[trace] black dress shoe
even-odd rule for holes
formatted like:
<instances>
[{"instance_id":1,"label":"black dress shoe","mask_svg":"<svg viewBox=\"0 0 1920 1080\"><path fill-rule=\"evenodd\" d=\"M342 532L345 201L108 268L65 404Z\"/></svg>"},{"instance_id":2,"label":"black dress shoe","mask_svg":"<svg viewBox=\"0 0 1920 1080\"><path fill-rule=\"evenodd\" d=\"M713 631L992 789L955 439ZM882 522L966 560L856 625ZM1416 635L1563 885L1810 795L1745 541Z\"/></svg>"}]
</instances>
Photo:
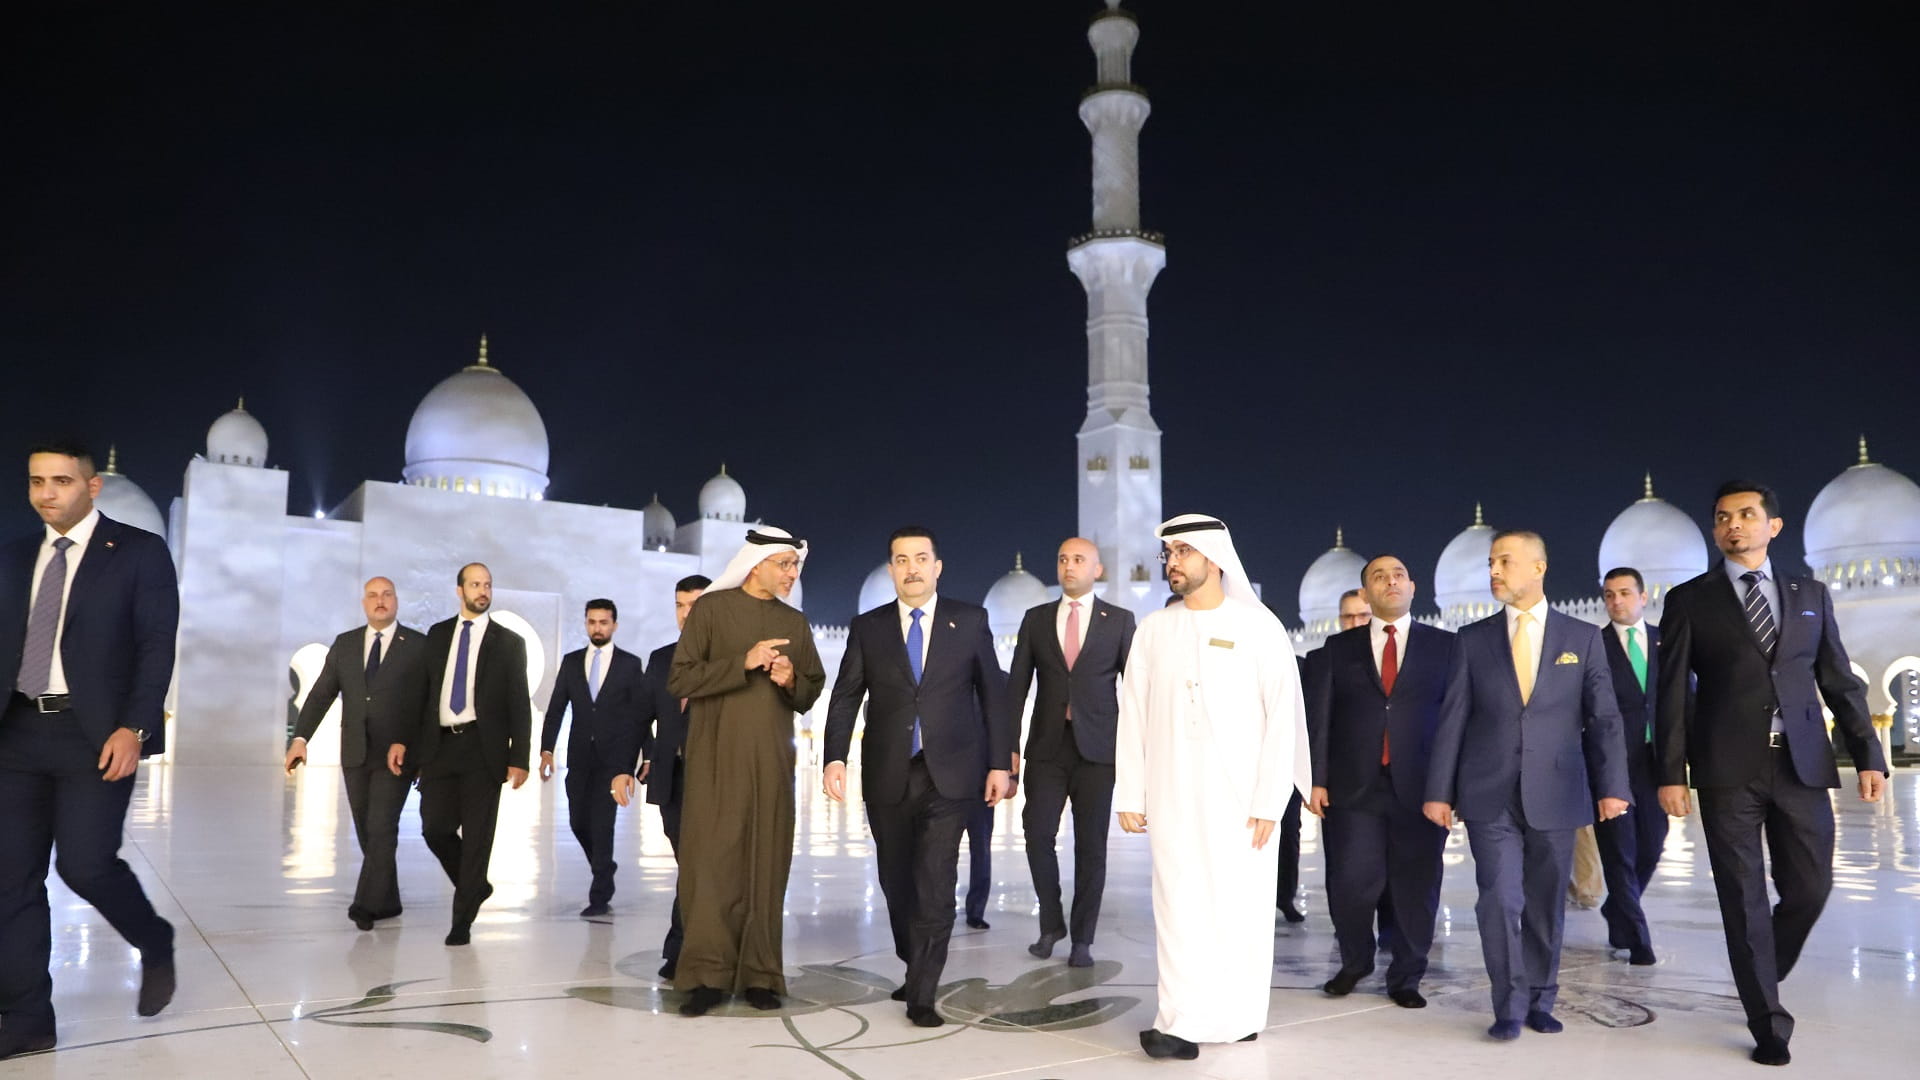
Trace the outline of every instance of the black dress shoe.
<instances>
[{"instance_id":1,"label":"black dress shoe","mask_svg":"<svg viewBox=\"0 0 1920 1080\"><path fill-rule=\"evenodd\" d=\"M1750 1059L1756 1063L1774 1066L1783 1066L1789 1064L1791 1059L1787 1041L1779 1039L1769 1039L1760 1043L1750 1054Z\"/></svg>"},{"instance_id":2,"label":"black dress shoe","mask_svg":"<svg viewBox=\"0 0 1920 1080\"><path fill-rule=\"evenodd\" d=\"M1139 1033L1140 1042L1144 1052L1150 1057L1161 1059L1171 1058L1185 1060L1197 1059L1198 1053L1198 1044L1151 1028Z\"/></svg>"},{"instance_id":3,"label":"black dress shoe","mask_svg":"<svg viewBox=\"0 0 1920 1080\"><path fill-rule=\"evenodd\" d=\"M349 914L352 921L358 930L365 932L373 929L375 921L372 915L359 909L352 909Z\"/></svg>"},{"instance_id":4,"label":"black dress shoe","mask_svg":"<svg viewBox=\"0 0 1920 1080\"><path fill-rule=\"evenodd\" d=\"M580 911L579 915L583 918L590 918L611 915L610 905L603 903L591 903Z\"/></svg>"},{"instance_id":5,"label":"black dress shoe","mask_svg":"<svg viewBox=\"0 0 1920 1080\"><path fill-rule=\"evenodd\" d=\"M1547 1034L1561 1033L1564 1029L1564 1024L1547 1012L1536 1010L1530 1010L1526 1016L1526 1025L1536 1032Z\"/></svg>"},{"instance_id":6,"label":"black dress shoe","mask_svg":"<svg viewBox=\"0 0 1920 1080\"><path fill-rule=\"evenodd\" d=\"M470 924L457 923L452 926L443 943L451 947L466 946L470 944Z\"/></svg>"},{"instance_id":7,"label":"black dress shoe","mask_svg":"<svg viewBox=\"0 0 1920 1080\"><path fill-rule=\"evenodd\" d=\"M1258 1032L1255 1032L1243 1037L1236 1041L1241 1042L1253 1042L1258 1040Z\"/></svg>"},{"instance_id":8,"label":"black dress shoe","mask_svg":"<svg viewBox=\"0 0 1920 1080\"><path fill-rule=\"evenodd\" d=\"M716 987L700 986L690 991L678 1011L682 1016L693 1017L703 1016L725 999L725 993Z\"/></svg>"},{"instance_id":9,"label":"black dress shoe","mask_svg":"<svg viewBox=\"0 0 1920 1080\"><path fill-rule=\"evenodd\" d=\"M1418 1009L1426 1007L1427 1001L1421 993L1415 988L1408 987L1389 991L1388 997L1399 1007L1411 1009Z\"/></svg>"},{"instance_id":10,"label":"black dress shoe","mask_svg":"<svg viewBox=\"0 0 1920 1080\"><path fill-rule=\"evenodd\" d=\"M0 1029L0 1060L20 1055L51 1050L56 1046L56 1036L50 1032L42 1034L18 1033L5 1029Z\"/></svg>"},{"instance_id":11,"label":"black dress shoe","mask_svg":"<svg viewBox=\"0 0 1920 1080\"><path fill-rule=\"evenodd\" d=\"M1064 938L1065 934L1043 934L1036 942L1028 946L1028 952L1033 956L1042 960L1050 958L1057 943Z\"/></svg>"},{"instance_id":12,"label":"black dress shoe","mask_svg":"<svg viewBox=\"0 0 1920 1080\"><path fill-rule=\"evenodd\" d=\"M1093 966L1094 962L1089 945L1081 943L1075 943L1072 947L1068 963L1069 967L1084 968Z\"/></svg>"},{"instance_id":13,"label":"black dress shoe","mask_svg":"<svg viewBox=\"0 0 1920 1080\"><path fill-rule=\"evenodd\" d=\"M747 987L743 993L743 999L753 1008L760 1011L773 1011L781 1008L783 1003L780 997L775 992L768 988L756 987Z\"/></svg>"},{"instance_id":14,"label":"black dress shoe","mask_svg":"<svg viewBox=\"0 0 1920 1080\"><path fill-rule=\"evenodd\" d=\"M1497 1041L1512 1041L1518 1039L1523 1028L1519 1021L1502 1019L1495 1022L1487 1030L1488 1036Z\"/></svg>"},{"instance_id":15,"label":"black dress shoe","mask_svg":"<svg viewBox=\"0 0 1920 1080\"><path fill-rule=\"evenodd\" d=\"M1287 923L1299 923L1304 922L1305 916L1292 902L1278 906L1280 911Z\"/></svg>"},{"instance_id":16,"label":"black dress shoe","mask_svg":"<svg viewBox=\"0 0 1920 1080\"><path fill-rule=\"evenodd\" d=\"M1633 966L1651 966L1657 964L1657 958L1650 947L1635 947L1630 950L1629 963Z\"/></svg>"},{"instance_id":17,"label":"black dress shoe","mask_svg":"<svg viewBox=\"0 0 1920 1080\"><path fill-rule=\"evenodd\" d=\"M671 980L676 976L677 965L675 960L669 959L663 962L657 973L659 978Z\"/></svg>"},{"instance_id":18,"label":"black dress shoe","mask_svg":"<svg viewBox=\"0 0 1920 1080\"><path fill-rule=\"evenodd\" d=\"M894 988L894 990L889 994L891 1000L898 1002L904 1002L906 999L906 991L904 985Z\"/></svg>"},{"instance_id":19,"label":"black dress shoe","mask_svg":"<svg viewBox=\"0 0 1920 1080\"><path fill-rule=\"evenodd\" d=\"M966 919L966 924L969 928L977 930L983 930L990 929L990 924L982 918L968 916Z\"/></svg>"},{"instance_id":20,"label":"black dress shoe","mask_svg":"<svg viewBox=\"0 0 1920 1080\"><path fill-rule=\"evenodd\" d=\"M1354 970L1342 970L1324 984L1322 988L1325 993L1332 996L1345 996L1350 994L1359 981L1370 972Z\"/></svg>"},{"instance_id":21,"label":"black dress shoe","mask_svg":"<svg viewBox=\"0 0 1920 1080\"><path fill-rule=\"evenodd\" d=\"M914 1005L908 1005L906 1011L907 1018L916 1026L926 1028L936 1028L944 1025L945 1021L943 1017L931 1007Z\"/></svg>"},{"instance_id":22,"label":"black dress shoe","mask_svg":"<svg viewBox=\"0 0 1920 1080\"><path fill-rule=\"evenodd\" d=\"M137 1003L137 1013L143 1017L157 1016L171 1001L176 989L175 967L170 959L161 963L142 964L142 980Z\"/></svg>"}]
</instances>

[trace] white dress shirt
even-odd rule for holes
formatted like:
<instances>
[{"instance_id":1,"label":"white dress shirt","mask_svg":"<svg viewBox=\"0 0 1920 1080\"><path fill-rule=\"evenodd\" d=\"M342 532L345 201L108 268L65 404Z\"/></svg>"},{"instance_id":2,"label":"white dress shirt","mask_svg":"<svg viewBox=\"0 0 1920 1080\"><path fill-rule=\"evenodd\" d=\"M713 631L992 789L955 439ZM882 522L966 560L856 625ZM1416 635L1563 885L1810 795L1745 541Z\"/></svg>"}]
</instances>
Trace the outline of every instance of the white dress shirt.
<instances>
[{"instance_id":1,"label":"white dress shirt","mask_svg":"<svg viewBox=\"0 0 1920 1080\"><path fill-rule=\"evenodd\" d=\"M1541 657L1544 628L1551 607L1543 597L1530 608L1524 610L1533 620L1528 632L1527 646L1530 665L1536 676L1536 686ZM1510 604L1505 606L1507 636L1511 645L1515 633L1518 617L1523 611Z\"/></svg>"},{"instance_id":2,"label":"white dress shirt","mask_svg":"<svg viewBox=\"0 0 1920 1080\"><path fill-rule=\"evenodd\" d=\"M1077 647L1084 648L1093 612L1093 596L1090 592L1077 600L1063 594L1057 606L1056 621L1056 636L1064 654L1067 642L1066 632L1071 611L1070 605L1077 602L1080 606L1080 617L1077 630L1078 634Z\"/></svg>"},{"instance_id":3,"label":"white dress shirt","mask_svg":"<svg viewBox=\"0 0 1920 1080\"><path fill-rule=\"evenodd\" d=\"M456 714L451 708L451 694L458 656L462 626L465 617L464 611L455 623L449 648L446 672L439 693L439 718L442 728L470 723L476 719L474 693L478 654L484 634L491 620L486 613L473 619L466 668L466 707Z\"/></svg>"},{"instance_id":4,"label":"white dress shirt","mask_svg":"<svg viewBox=\"0 0 1920 1080\"><path fill-rule=\"evenodd\" d=\"M80 564L100 518L99 510L93 509L64 535L74 543L65 553L66 575L61 596L47 691L51 695L69 694L61 653L66 619L66 606ZM49 525L45 527L43 541L36 559L28 596L29 606L37 599L40 585L46 569L56 552L53 541L62 535Z\"/></svg>"},{"instance_id":5,"label":"white dress shirt","mask_svg":"<svg viewBox=\"0 0 1920 1080\"><path fill-rule=\"evenodd\" d=\"M1377 675L1383 670L1384 651L1387 639L1385 628L1391 624L1395 629L1396 670L1404 668L1410 628L1412 621L1410 612L1389 623L1374 615L1370 621L1370 641Z\"/></svg>"},{"instance_id":6,"label":"white dress shirt","mask_svg":"<svg viewBox=\"0 0 1920 1080\"><path fill-rule=\"evenodd\" d=\"M929 596L919 608L923 613L920 620L922 636L920 666L924 670L925 660L930 642L937 594ZM897 600L903 642L905 641L912 625L911 611L915 608L903 600Z\"/></svg>"},{"instance_id":7,"label":"white dress shirt","mask_svg":"<svg viewBox=\"0 0 1920 1080\"><path fill-rule=\"evenodd\" d=\"M582 670L587 682L590 698L597 701L599 686L594 683L594 656L599 654L599 681L604 684L612 657L613 645L610 640L606 645L596 646L590 643L584 653Z\"/></svg>"},{"instance_id":8,"label":"white dress shirt","mask_svg":"<svg viewBox=\"0 0 1920 1080\"><path fill-rule=\"evenodd\" d=\"M380 635L381 660L384 665L399 627L397 620L384 628L377 630L369 624L363 632L362 665L363 669L371 657L375 635Z\"/></svg>"},{"instance_id":9,"label":"white dress shirt","mask_svg":"<svg viewBox=\"0 0 1920 1080\"><path fill-rule=\"evenodd\" d=\"M1622 624L1610 621L1609 625L1616 635L1624 653L1628 650L1629 642L1627 634L1628 629L1636 630L1639 647L1644 657L1651 655L1645 620L1643 618L1631 624Z\"/></svg>"}]
</instances>

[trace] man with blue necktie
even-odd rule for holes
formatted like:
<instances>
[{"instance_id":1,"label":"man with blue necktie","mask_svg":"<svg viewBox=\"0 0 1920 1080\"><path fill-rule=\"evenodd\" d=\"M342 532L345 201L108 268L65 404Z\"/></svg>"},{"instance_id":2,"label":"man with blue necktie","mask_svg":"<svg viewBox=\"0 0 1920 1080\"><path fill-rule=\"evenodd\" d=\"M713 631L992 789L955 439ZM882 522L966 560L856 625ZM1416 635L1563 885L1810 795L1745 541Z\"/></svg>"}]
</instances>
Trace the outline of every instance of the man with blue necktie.
<instances>
[{"instance_id":1,"label":"man with blue necktie","mask_svg":"<svg viewBox=\"0 0 1920 1080\"><path fill-rule=\"evenodd\" d=\"M1668 833L1669 817L1657 804L1658 764L1654 749L1654 710L1660 630L1643 619L1647 600L1642 573L1628 566L1608 570L1601 583L1610 624L1603 632L1613 687L1622 717L1631 807L1627 814L1595 825L1595 838L1606 885L1606 898L1599 908L1607 924L1610 947L1628 951L1631 965L1648 966L1656 963L1648 922L1642 909L1642 895L1652 879Z\"/></svg>"}]
</instances>

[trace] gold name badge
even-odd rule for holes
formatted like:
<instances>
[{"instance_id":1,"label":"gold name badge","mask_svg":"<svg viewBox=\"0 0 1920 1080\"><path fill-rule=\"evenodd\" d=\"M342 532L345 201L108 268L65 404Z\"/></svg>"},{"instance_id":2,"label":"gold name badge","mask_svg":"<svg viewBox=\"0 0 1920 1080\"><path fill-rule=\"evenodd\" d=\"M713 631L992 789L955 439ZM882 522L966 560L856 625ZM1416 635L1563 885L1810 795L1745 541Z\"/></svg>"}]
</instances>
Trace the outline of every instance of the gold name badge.
<instances>
[{"instance_id":1,"label":"gold name badge","mask_svg":"<svg viewBox=\"0 0 1920 1080\"><path fill-rule=\"evenodd\" d=\"M1217 638L1213 638L1208 642L1209 646L1227 649L1233 649L1235 645L1233 641Z\"/></svg>"}]
</instances>

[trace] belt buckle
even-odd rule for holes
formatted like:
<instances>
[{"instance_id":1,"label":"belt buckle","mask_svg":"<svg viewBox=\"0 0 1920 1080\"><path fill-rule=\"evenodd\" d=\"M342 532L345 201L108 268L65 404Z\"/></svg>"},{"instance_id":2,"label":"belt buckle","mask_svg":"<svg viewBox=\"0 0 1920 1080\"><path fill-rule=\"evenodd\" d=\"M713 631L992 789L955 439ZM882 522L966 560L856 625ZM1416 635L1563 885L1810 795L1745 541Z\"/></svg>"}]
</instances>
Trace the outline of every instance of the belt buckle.
<instances>
[{"instance_id":1,"label":"belt buckle","mask_svg":"<svg viewBox=\"0 0 1920 1080\"><path fill-rule=\"evenodd\" d=\"M1769 733L1768 744L1770 748L1778 749L1785 748L1787 744L1785 732L1771 731Z\"/></svg>"},{"instance_id":2,"label":"belt buckle","mask_svg":"<svg viewBox=\"0 0 1920 1080\"><path fill-rule=\"evenodd\" d=\"M59 695L45 694L33 699L38 713L42 715L53 715L65 711L68 705L64 704L70 695ZM57 707L49 707L49 703L57 699L63 702Z\"/></svg>"}]
</instances>

